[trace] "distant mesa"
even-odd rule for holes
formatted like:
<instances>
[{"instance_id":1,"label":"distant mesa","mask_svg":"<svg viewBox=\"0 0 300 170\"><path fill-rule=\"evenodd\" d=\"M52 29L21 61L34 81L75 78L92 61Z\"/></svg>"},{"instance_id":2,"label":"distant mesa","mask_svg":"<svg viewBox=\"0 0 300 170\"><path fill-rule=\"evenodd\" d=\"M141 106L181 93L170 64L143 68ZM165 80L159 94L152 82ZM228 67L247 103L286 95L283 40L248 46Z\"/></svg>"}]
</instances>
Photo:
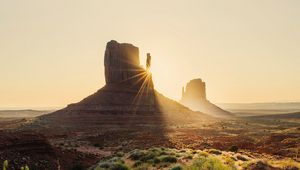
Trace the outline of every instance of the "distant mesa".
<instances>
[{"instance_id":1,"label":"distant mesa","mask_svg":"<svg viewBox=\"0 0 300 170\"><path fill-rule=\"evenodd\" d=\"M195 111L199 111L206 114L216 117L230 117L234 115L229 112L224 110L207 100L206 95L206 84L200 79L194 79L187 83L186 88L187 89L182 88L182 97L180 101L180 103L186 106Z\"/></svg>"}]
</instances>

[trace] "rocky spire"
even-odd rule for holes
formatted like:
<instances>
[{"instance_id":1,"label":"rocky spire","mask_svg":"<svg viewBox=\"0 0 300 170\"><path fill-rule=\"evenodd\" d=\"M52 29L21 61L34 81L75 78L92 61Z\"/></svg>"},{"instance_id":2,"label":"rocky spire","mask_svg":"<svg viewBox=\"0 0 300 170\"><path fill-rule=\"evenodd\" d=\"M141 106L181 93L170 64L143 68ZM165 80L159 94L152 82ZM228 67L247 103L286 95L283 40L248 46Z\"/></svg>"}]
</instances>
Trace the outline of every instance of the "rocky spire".
<instances>
[{"instance_id":1,"label":"rocky spire","mask_svg":"<svg viewBox=\"0 0 300 170\"><path fill-rule=\"evenodd\" d=\"M146 66L146 70L149 70L151 66L151 57L150 53L147 53Z\"/></svg>"}]
</instances>

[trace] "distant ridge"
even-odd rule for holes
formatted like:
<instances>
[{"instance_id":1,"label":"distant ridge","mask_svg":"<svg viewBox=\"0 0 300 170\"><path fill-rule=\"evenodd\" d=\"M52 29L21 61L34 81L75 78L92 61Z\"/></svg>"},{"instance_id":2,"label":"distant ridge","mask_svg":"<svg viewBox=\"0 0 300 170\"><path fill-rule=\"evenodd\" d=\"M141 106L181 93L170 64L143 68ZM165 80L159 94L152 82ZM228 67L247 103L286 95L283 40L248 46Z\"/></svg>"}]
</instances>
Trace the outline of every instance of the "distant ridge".
<instances>
[{"instance_id":1,"label":"distant ridge","mask_svg":"<svg viewBox=\"0 0 300 170\"><path fill-rule=\"evenodd\" d=\"M300 112L295 112L291 113L277 114L264 115L258 116L252 116L250 117L257 118L270 118L275 119L273 118L280 119L291 119L295 118L296 119L300 119Z\"/></svg>"}]
</instances>

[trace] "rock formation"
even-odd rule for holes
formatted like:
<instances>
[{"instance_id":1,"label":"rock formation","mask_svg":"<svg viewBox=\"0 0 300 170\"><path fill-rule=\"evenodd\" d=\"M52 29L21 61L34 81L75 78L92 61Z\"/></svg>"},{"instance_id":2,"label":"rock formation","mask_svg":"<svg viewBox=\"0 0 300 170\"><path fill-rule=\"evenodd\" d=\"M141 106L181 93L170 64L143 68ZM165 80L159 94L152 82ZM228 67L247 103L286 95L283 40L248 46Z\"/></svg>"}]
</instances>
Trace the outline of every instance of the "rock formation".
<instances>
[{"instance_id":1,"label":"rock formation","mask_svg":"<svg viewBox=\"0 0 300 170\"><path fill-rule=\"evenodd\" d=\"M65 108L41 117L32 124L29 128L37 126L41 129L54 129L58 128L69 129L99 129L108 127L116 127L124 129L132 129L139 130L148 126L154 126L157 132L163 132L162 126L168 122L173 123L184 124L192 122L201 122L209 117L203 114L194 112L179 103L164 96L155 90L153 85L152 76L149 70L151 66L151 56L147 53L146 70L140 65L139 56L139 49L131 44L121 43L113 40L107 43L104 59L106 85L93 94L89 96L77 103L71 104Z\"/></svg>"},{"instance_id":2,"label":"rock formation","mask_svg":"<svg viewBox=\"0 0 300 170\"><path fill-rule=\"evenodd\" d=\"M195 101L195 100L200 102L207 101L206 96L206 87L205 82L204 82L200 79L194 79L189 82L186 87L186 91L185 91L183 86L182 91L182 100L184 101L186 100Z\"/></svg>"},{"instance_id":3,"label":"rock formation","mask_svg":"<svg viewBox=\"0 0 300 170\"><path fill-rule=\"evenodd\" d=\"M145 83L140 79L147 78L146 83L147 88L153 89L152 75L146 72L146 70L140 65L139 54L139 49L131 44L125 43L119 43L113 40L108 42L106 46L105 54L104 59L105 73L105 77L106 85L125 84L129 87L133 89L140 90L142 83ZM147 55L151 56L149 53Z\"/></svg>"},{"instance_id":4,"label":"rock formation","mask_svg":"<svg viewBox=\"0 0 300 170\"><path fill-rule=\"evenodd\" d=\"M206 84L200 79L193 79L186 85L186 89L182 88L182 97L180 101L180 103L186 106L195 111L199 111L215 117L229 117L233 115L231 113L220 108L209 101L207 100L206 95Z\"/></svg>"},{"instance_id":5,"label":"rock formation","mask_svg":"<svg viewBox=\"0 0 300 170\"><path fill-rule=\"evenodd\" d=\"M103 115L103 113L108 114L139 114L143 115L143 119L140 118L136 119L136 116L132 116L132 115L125 117L126 121L142 123L144 119L148 124L150 119L157 123L161 123L162 115L159 113L173 113L172 119L176 117L174 114L178 112L179 120L186 114L194 113L186 107L172 100L165 97L156 91L154 87L151 74L148 70L151 66L151 57L149 53L147 54L146 69L145 69L140 65L139 56L139 49L131 44L121 43L113 40L107 43L104 57L105 77L106 85L93 94L87 97L80 102L68 105L65 109L40 117L48 121L43 122L49 124L50 120L60 122L59 124L66 125L69 119L71 124L78 120L73 119L82 119L77 122L78 125L80 121L85 126L87 123L92 124L96 121L100 122L106 119L113 120L117 122L122 119L116 116L112 117L111 115ZM144 115L150 113L152 115L148 118ZM96 118L94 114L98 114ZM82 116L86 116L83 119ZM156 115L159 118L155 118ZM194 117L195 120L198 119Z\"/></svg>"},{"instance_id":6,"label":"rock formation","mask_svg":"<svg viewBox=\"0 0 300 170\"><path fill-rule=\"evenodd\" d=\"M113 40L109 42L108 42L106 47L104 59L105 72L105 76L106 84L111 84L122 83L122 82L130 80L130 79L138 74L142 73L144 71L140 65L139 56L139 49L131 44L129 44L125 43L121 44Z\"/></svg>"},{"instance_id":7,"label":"rock formation","mask_svg":"<svg viewBox=\"0 0 300 170\"><path fill-rule=\"evenodd\" d=\"M105 77L106 85L97 92L78 103L69 105L67 109L76 110L102 111L117 112L153 112L157 110L151 73L149 73L140 65L139 54L139 49L131 44L123 43L119 43L113 40L107 43L105 53L104 59L105 73Z\"/></svg>"}]
</instances>

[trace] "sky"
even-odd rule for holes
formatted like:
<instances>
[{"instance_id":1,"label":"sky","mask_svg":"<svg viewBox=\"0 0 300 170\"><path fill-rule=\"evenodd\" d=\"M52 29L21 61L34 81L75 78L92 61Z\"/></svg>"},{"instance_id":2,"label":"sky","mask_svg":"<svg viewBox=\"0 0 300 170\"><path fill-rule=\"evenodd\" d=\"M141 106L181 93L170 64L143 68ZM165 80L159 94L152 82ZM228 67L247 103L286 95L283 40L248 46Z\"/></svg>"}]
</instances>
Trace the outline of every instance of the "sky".
<instances>
[{"instance_id":1,"label":"sky","mask_svg":"<svg viewBox=\"0 0 300 170\"><path fill-rule=\"evenodd\" d=\"M63 107L70 103L74 103L95 92L105 84L103 63L105 46L107 42L113 39L122 42L131 43L140 48L140 55L141 63L145 63L146 53L150 51L152 58L152 71L155 88L166 96L178 101L181 96L181 88L191 79L200 78L207 83L207 98L214 103L286 102L300 100L300 0L155 0L34 0L0 0L0 107L4 108L17 107Z\"/></svg>"}]
</instances>

